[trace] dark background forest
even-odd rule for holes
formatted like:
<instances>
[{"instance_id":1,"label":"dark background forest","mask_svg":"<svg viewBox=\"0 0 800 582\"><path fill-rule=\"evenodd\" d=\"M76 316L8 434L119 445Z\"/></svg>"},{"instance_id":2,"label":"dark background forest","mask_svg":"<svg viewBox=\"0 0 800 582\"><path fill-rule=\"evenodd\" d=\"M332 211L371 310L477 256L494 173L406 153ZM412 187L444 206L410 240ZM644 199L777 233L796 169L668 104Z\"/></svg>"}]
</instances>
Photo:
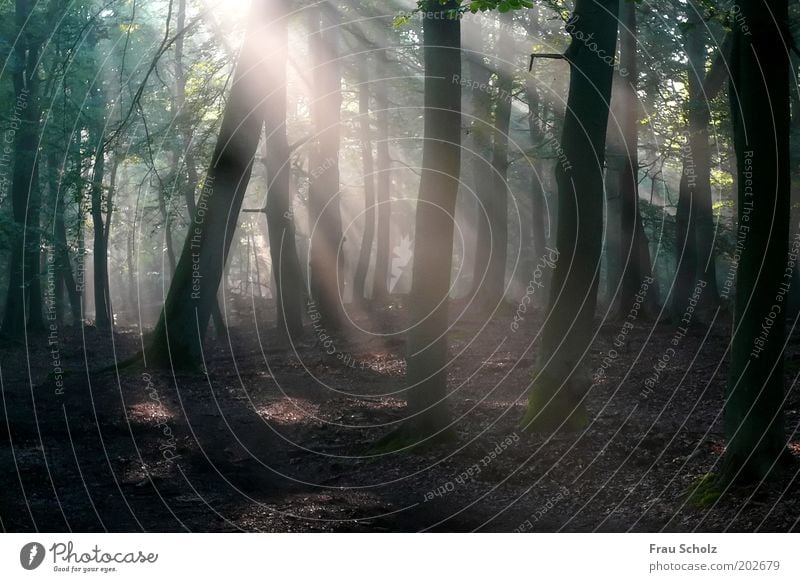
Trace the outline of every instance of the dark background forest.
<instances>
[{"instance_id":1,"label":"dark background forest","mask_svg":"<svg viewBox=\"0 0 800 582\"><path fill-rule=\"evenodd\" d=\"M0 433L0 528L15 531L796 531L799 526L800 314L800 53L795 43L800 13L788 0L543 0L344 0L15 0L0 4Z\"/></svg>"}]
</instances>

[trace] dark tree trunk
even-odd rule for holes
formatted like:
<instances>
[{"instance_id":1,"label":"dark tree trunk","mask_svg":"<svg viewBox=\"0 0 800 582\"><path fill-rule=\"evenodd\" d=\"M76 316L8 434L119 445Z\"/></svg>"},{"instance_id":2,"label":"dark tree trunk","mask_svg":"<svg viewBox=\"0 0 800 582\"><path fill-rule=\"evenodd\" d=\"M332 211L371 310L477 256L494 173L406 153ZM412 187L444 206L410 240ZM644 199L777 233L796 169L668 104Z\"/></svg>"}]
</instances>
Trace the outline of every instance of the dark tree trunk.
<instances>
[{"instance_id":1,"label":"dark tree trunk","mask_svg":"<svg viewBox=\"0 0 800 582\"><path fill-rule=\"evenodd\" d=\"M170 278L174 272L177 264L176 256L173 242L171 213L168 207L167 193L160 183L159 185L158 192L158 206L164 226L164 242L167 255L170 274ZM175 156L174 169L177 170L178 166L178 160Z\"/></svg>"},{"instance_id":2,"label":"dark tree trunk","mask_svg":"<svg viewBox=\"0 0 800 582\"><path fill-rule=\"evenodd\" d=\"M679 195L675 218L676 237L677 269L671 306L674 318L681 318L691 297L696 284L697 262L696 223L696 210L694 206L693 187L689 184L696 179L691 168L692 163L690 159L691 154L684 152L683 171L679 186Z\"/></svg>"},{"instance_id":3,"label":"dark tree trunk","mask_svg":"<svg viewBox=\"0 0 800 582\"><path fill-rule=\"evenodd\" d=\"M565 159L557 164L558 202L557 260L551 285L549 309L533 379L527 414L523 420L523 427L534 430L552 430L565 423L572 428L586 422L583 400L590 382L584 359L593 336L593 321L597 298L602 242L604 155L613 70L600 56L612 59L616 48L618 0L577 0L574 14L566 27L573 39L565 54L570 66L570 83L562 137L562 147ZM590 35L596 45L596 52L582 41Z\"/></svg>"},{"instance_id":4,"label":"dark tree trunk","mask_svg":"<svg viewBox=\"0 0 800 582\"><path fill-rule=\"evenodd\" d=\"M429 0L424 7L429 16L423 22L424 61L425 65L423 166L416 212L415 254L412 274L413 280L410 298L411 320L407 343L408 420L405 426L388 437L383 444L386 448L396 448L448 436L449 416L446 405L448 343L447 338L448 312L448 295L451 279L455 205L459 182L461 126L461 86L451 80L461 76L460 23L455 14L459 3L453 0L441 5L437 0ZM431 11L439 17L430 17Z\"/></svg>"},{"instance_id":5,"label":"dark tree trunk","mask_svg":"<svg viewBox=\"0 0 800 582\"><path fill-rule=\"evenodd\" d=\"M55 219L54 229L56 248L56 268L66 290L69 300L73 325L78 324L82 321L81 305L80 295L76 286L69 255L67 236L64 213L65 211L65 202L63 194L59 187Z\"/></svg>"},{"instance_id":6,"label":"dark tree trunk","mask_svg":"<svg viewBox=\"0 0 800 582\"><path fill-rule=\"evenodd\" d=\"M375 182L373 156L372 134L369 113L369 97L368 70L365 62L362 66L361 83L359 89L359 113L363 163L364 201L365 206L364 217L364 226L359 256L354 278L353 293L353 301L357 304L364 304L366 279L370 263L375 232Z\"/></svg>"},{"instance_id":7,"label":"dark tree trunk","mask_svg":"<svg viewBox=\"0 0 800 582\"><path fill-rule=\"evenodd\" d=\"M790 205L789 130L789 71L788 0L752 0L741 4L741 13L751 30L746 34L735 26L730 95L738 169L738 192L739 236L745 238L737 273L735 320L725 414L725 428L728 439L721 476L724 482L757 482L766 477L785 453L787 439L784 432L782 407L784 399L783 356L785 312L783 302L790 282L786 278ZM764 109L764 103L769 103L768 115Z\"/></svg>"},{"instance_id":8,"label":"dark tree trunk","mask_svg":"<svg viewBox=\"0 0 800 582\"><path fill-rule=\"evenodd\" d=\"M104 136L100 130L96 135L98 142L94 156L94 164L91 187L91 211L93 227L93 287L96 317L95 324L98 330L102 332L110 332L112 325L108 279L108 251L105 233L103 210L103 182L105 174L105 151Z\"/></svg>"},{"instance_id":9,"label":"dark tree trunk","mask_svg":"<svg viewBox=\"0 0 800 582\"><path fill-rule=\"evenodd\" d=\"M297 251L294 219L290 189L290 177L291 167L286 122L286 66L288 50L288 34L287 23L289 8L286 0L271 3L269 19L270 25L266 32L270 59L267 65L269 93L266 104L267 113L266 124L266 159L268 191L266 206L266 213L276 297L276 322L279 336L295 341L302 337L303 284Z\"/></svg>"},{"instance_id":10,"label":"dark tree trunk","mask_svg":"<svg viewBox=\"0 0 800 582\"><path fill-rule=\"evenodd\" d=\"M251 10L250 24L234 75L233 83L223 117L220 132L203 188L169 290L165 304L146 353L149 365L194 368L200 366L202 345L209 319L217 300L217 293L236 227L245 191L251 175L253 161L266 116L261 101L264 92L262 62L265 54L262 34L265 22L263 5L256 3Z\"/></svg>"},{"instance_id":11,"label":"dark tree trunk","mask_svg":"<svg viewBox=\"0 0 800 582\"><path fill-rule=\"evenodd\" d=\"M11 117L14 128L14 157L11 184L12 212L16 228L12 243L9 280L2 325L2 335L16 339L22 338L26 331L43 331L42 306L39 257L40 249L39 194L37 153L40 122L39 85L36 68L42 43L31 34L28 19L31 14L32 4L30 0L16 0L15 17L18 34L13 51L14 67L12 76L15 100L11 108Z\"/></svg>"}]
</instances>

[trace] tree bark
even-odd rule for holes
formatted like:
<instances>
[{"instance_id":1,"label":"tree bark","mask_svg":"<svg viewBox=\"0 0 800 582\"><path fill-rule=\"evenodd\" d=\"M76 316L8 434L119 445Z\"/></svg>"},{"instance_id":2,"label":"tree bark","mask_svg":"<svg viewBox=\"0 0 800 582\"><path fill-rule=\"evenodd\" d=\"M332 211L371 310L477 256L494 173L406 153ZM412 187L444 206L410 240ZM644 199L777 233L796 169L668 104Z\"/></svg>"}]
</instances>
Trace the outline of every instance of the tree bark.
<instances>
[{"instance_id":1,"label":"tree bark","mask_svg":"<svg viewBox=\"0 0 800 582\"><path fill-rule=\"evenodd\" d=\"M14 45L13 57L15 63L12 76L15 100L12 109L14 156L11 183L12 212L16 228L12 243L9 282L1 331L4 336L16 339L22 338L26 331L40 331L44 329L39 267L40 239L39 194L37 153L40 128L39 82L36 68L42 42L31 33L28 21L32 11L31 0L15 0L15 19L18 36ZM11 165L11 160L5 159L6 165Z\"/></svg>"},{"instance_id":2,"label":"tree bark","mask_svg":"<svg viewBox=\"0 0 800 582\"><path fill-rule=\"evenodd\" d=\"M704 90L706 62L705 24L694 8L690 6L685 40L687 57L689 62L687 91L689 95L688 128L688 156L684 155L684 167L677 213L682 217L677 231L678 245L684 245L678 250L679 261L675 291L672 302L673 314L680 318L687 308L697 281L701 280L706 282L700 303L704 309L714 307L720 303L716 279L716 266L714 246L714 224L710 181L709 112L709 101L715 96Z\"/></svg>"},{"instance_id":3,"label":"tree bark","mask_svg":"<svg viewBox=\"0 0 800 582\"><path fill-rule=\"evenodd\" d=\"M316 134L316 142L311 150L310 161L309 209L311 238L309 282L312 296L321 319L321 324L329 331L339 330L342 322L343 250L343 238L340 208L340 187L339 164L341 88L341 71L338 61L337 30L329 25L331 17L326 7L310 9L310 50L313 62L313 92L311 108Z\"/></svg>"},{"instance_id":4,"label":"tree bark","mask_svg":"<svg viewBox=\"0 0 800 582\"><path fill-rule=\"evenodd\" d=\"M573 39L564 56L570 64L570 83L562 137L562 147L565 159L557 164L558 204L557 260L551 285L548 317L545 324L523 427L532 430L553 430L566 423L568 427L577 427L587 422L583 400L590 382L584 361L593 332L602 246L603 174L606 133L613 72L612 67L617 35L618 0L577 0L574 13L566 26ZM591 35L592 48L583 41Z\"/></svg>"},{"instance_id":5,"label":"tree bark","mask_svg":"<svg viewBox=\"0 0 800 582\"><path fill-rule=\"evenodd\" d=\"M476 221L476 238L473 265L473 293L479 305L483 303L486 294L485 289L489 282L489 269L491 260L492 240L492 200L495 184L493 178L493 168L489 159L491 155L493 122L492 109L492 95L488 88L491 75L489 68L484 62L484 55L479 50L474 53L468 53L468 67L471 84L472 118L469 122L471 139L469 145L472 159L471 168L471 180L477 204ZM481 37L483 33L480 21L469 20L465 30L469 36L468 45L480 48L482 42Z\"/></svg>"},{"instance_id":6,"label":"tree bark","mask_svg":"<svg viewBox=\"0 0 800 582\"><path fill-rule=\"evenodd\" d=\"M286 0L270 3L268 20L270 24L266 32L270 60L267 66L269 94L266 103L267 115L265 131L266 135L266 160L268 191L266 205L266 215L276 296L276 323L279 336L295 341L303 335L302 311L303 285L296 245L295 227L290 188L290 178L291 166L286 123L287 97L286 65L288 52L288 22L289 7Z\"/></svg>"},{"instance_id":7,"label":"tree bark","mask_svg":"<svg viewBox=\"0 0 800 582\"><path fill-rule=\"evenodd\" d=\"M653 277L648 243L640 213L638 179L638 131L640 106L637 91L638 74L637 59L636 3L626 0L621 5L620 56L620 71L627 73L620 84L619 98L621 102L619 119L623 158L618 184L620 211L621 238L619 247L621 270L621 291L617 305L617 315L624 317L635 302L635 296L641 287L642 281ZM643 311L648 315L654 315L656 311L652 293L647 293Z\"/></svg>"},{"instance_id":8,"label":"tree bark","mask_svg":"<svg viewBox=\"0 0 800 582\"><path fill-rule=\"evenodd\" d=\"M789 133L789 69L788 0L752 0L741 3L741 13L750 28L747 33L735 26L730 95L738 173L738 231L744 243L737 271L734 330L725 411L725 431L729 440L720 477L725 482L758 482L769 475L785 452L787 440L783 424L783 349L785 337L784 299L791 279L787 262L790 202Z\"/></svg>"},{"instance_id":9,"label":"tree bark","mask_svg":"<svg viewBox=\"0 0 800 582\"><path fill-rule=\"evenodd\" d=\"M448 296L451 279L455 205L459 182L461 127L461 85L452 81L461 75L460 36L460 23L456 15L458 2L454 0L441 4L436 0L427 0L424 10L429 14L423 21L423 38L425 71L423 167L416 210L415 254L412 273L413 281L409 300L411 321L407 343L408 420L404 426L381 444L388 448L402 447L449 436L449 417L446 402L448 344L447 337L448 313Z\"/></svg>"},{"instance_id":10,"label":"tree bark","mask_svg":"<svg viewBox=\"0 0 800 582\"><path fill-rule=\"evenodd\" d=\"M389 149L389 106L386 82L376 83L375 92L376 119L377 123L376 156L377 216L377 237L375 269L373 279L372 301L373 305L385 304L388 300L391 223L391 177L392 173ZM387 63L385 56L379 62Z\"/></svg>"},{"instance_id":11,"label":"tree bark","mask_svg":"<svg viewBox=\"0 0 800 582\"><path fill-rule=\"evenodd\" d=\"M364 193L364 226L357 266L354 278L353 293L353 301L357 304L364 304L365 295L366 279L370 264L375 232L375 183L372 135L369 112L369 87L368 80L369 74L366 62L362 64L359 92L359 113L362 148Z\"/></svg>"},{"instance_id":12,"label":"tree bark","mask_svg":"<svg viewBox=\"0 0 800 582\"><path fill-rule=\"evenodd\" d=\"M91 211L93 227L93 287L95 307L95 325L100 332L110 332L112 327L112 318L110 304L108 277L108 251L106 241L103 212L103 182L105 174L105 148L103 132L98 130L95 136L98 140L94 155L94 163L91 187Z\"/></svg>"},{"instance_id":13,"label":"tree bark","mask_svg":"<svg viewBox=\"0 0 800 582\"><path fill-rule=\"evenodd\" d=\"M494 310L501 306L505 295L508 236L508 201L509 189L507 181L509 132L512 102L514 49L509 30L513 21L511 11L500 15L501 26L498 33L497 64L497 96L495 108L495 119L493 136L492 171L491 177L493 181L492 194L488 203L489 221L491 226L489 263L482 302L487 309Z\"/></svg>"},{"instance_id":14,"label":"tree bark","mask_svg":"<svg viewBox=\"0 0 800 582\"><path fill-rule=\"evenodd\" d=\"M203 341L234 235L245 191L251 175L253 161L265 119L262 59L270 58L265 53L262 34L265 24L263 4L255 3L251 10L248 31L239 57L229 98L225 109L217 142L203 188L163 308L146 353L148 364L181 368L195 368L200 366Z\"/></svg>"}]
</instances>

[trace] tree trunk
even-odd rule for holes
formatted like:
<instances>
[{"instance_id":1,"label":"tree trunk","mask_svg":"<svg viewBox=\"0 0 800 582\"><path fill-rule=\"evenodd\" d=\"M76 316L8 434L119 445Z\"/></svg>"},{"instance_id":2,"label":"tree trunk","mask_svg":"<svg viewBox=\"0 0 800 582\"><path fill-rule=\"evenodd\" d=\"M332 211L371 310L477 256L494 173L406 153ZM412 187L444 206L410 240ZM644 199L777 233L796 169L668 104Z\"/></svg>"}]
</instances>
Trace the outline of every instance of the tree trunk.
<instances>
[{"instance_id":1,"label":"tree trunk","mask_svg":"<svg viewBox=\"0 0 800 582\"><path fill-rule=\"evenodd\" d=\"M562 137L563 160L557 164L558 204L557 260L551 285L548 316L544 328L526 415L522 422L523 427L533 430L553 430L565 423L572 428L587 422L583 401L590 381L584 362L593 333L602 246L603 188L604 155L613 70L612 66L617 34L618 0L577 0L574 13L566 26L573 39L564 56L570 64L570 83ZM584 41L590 35L596 45L587 46Z\"/></svg>"},{"instance_id":2,"label":"tree trunk","mask_svg":"<svg viewBox=\"0 0 800 582\"><path fill-rule=\"evenodd\" d=\"M169 290L166 300L147 352L148 364L181 368L197 368L201 362L202 344L209 319L215 304L224 266L227 260L265 117L264 107L260 105L264 93L262 63L265 53L262 33L265 25L263 4L255 3L251 10L250 23L236 69L232 86L221 124L220 132L207 175Z\"/></svg>"},{"instance_id":3,"label":"tree trunk","mask_svg":"<svg viewBox=\"0 0 800 582\"><path fill-rule=\"evenodd\" d=\"M95 325L100 332L110 332L112 327L112 318L108 293L108 251L106 240L103 213L103 183L105 172L105 149L103 131L98 131L95 137L99 140L95 150L91 189L91 211L93 227L93 285L95 308ZM102 128L102 124L98 127Z\"/></svg>"},{"instance_id":4,"label":"tree trunk","mask_svg":"<svg viewBox=\"0 0 800 582\"><path fill-rule=\"evenodd\" d=\"M787 439L784 432L782 408L784 399L783 366L783 348L785 337L784 299L791 280L786 276L790 204L789 132L789 71L788 4L786 0L772 1L752 0L741 4L741 13L750 28L747 34L735 26L730 95L738 169L738 193L739 237L745 239L737 272L734 330L725 414L725 430L729 440L720 477L725 482L758 482L770 473L785 452ZM767 115L764 104L770 104Z\"/></svg>"},{"instance_id":5,"label":"tree trunk","mask_svg":"<svg viewBox=\"0 0 800 582\"><path fill-rule=\"evenodd\" d=\"M386 83L376 83L375 92L376 118L377 124L376 157L377 215L377 240L375 269L373 279L372 302L375 305L385 304L388 300L391 222L391 165L389 151L389 106ZM380 63L387 63L386 59L382 58Z\"/></svg>"},{"instance_id":6,"label":"tree trunk","mask_svg":"<svg viewBox=\"0 0 800 582\"><path fill-rule=\"evenodd\" d=\"M185 110L186 76L183 60L184 36L180 34L175 41L176 110L179 118L176 123L180 124L181 130L184 155L184 164L186 168L186 181L183 187L183 194L186 206L190 225L194 219L196 212L195 192L199 181L194 152L192 145L192 129L188 122ZM212 306L211 314L217 338L222 339L227 338L227 331L221 311L218 298ZM177 31L185 29L186 13L186 0L179 0L177 12ZM176 267L173 267L173 274Z\"/></svg>"},{"instance_id":7,"label":"tree trunk","mask_svg":"<svg viewBox=\"0 0 800 582\"><path fill-rule=\"evenodd\" d=\"M32 8L30 0L16 0L15 15L17 29L19 34L14 45L13 58L15 63L12 75L15 100L12 105L11 123L14 130L14 155L11 186L12 211L16 229L12 243L9 282L2 325L2 335L19 340L24 336L27 327L30 332L43 330L39 259L40 249L39 196L37 153L40 122L39 85L36 67L40 51L40 43L31 33L28 21ZM11 161L3 154L5 165L11 165Z\"/></svg>"},{"instance_id":8,"label":"tree trunk","mask_svg":"<svg viewBox=\"0 0 800 582\"><path fill-rule=\"evenodd\" d=\"M688 307L696 281L701 280L706 282L700 304L705 308L715 307L719 302L716 278L716 266L714 248L714 229L710 179L709 116L709 101L714 97L704 90L706 62L706 47L704 37L705 24L694 8L690 8L686 33L686 52L689 64L688 70L689 120L688 136L689 156L684 156L683 186L687 189L679 197L678 213L683 217L677 233L679 245L683 245L678 254L686 264L679 263L672 307L675 317L681 317Z\"/></svg>"},{"instance_id":9,"label":"tree trunk","mask_svg":"<svg viewBox=\"0 0 800 582\"><path fill-rule=\"evenodd\" d=\"M166 250L171 277L175 270L177 263L173 242L171 218L171 213L168 207L167 194L163 186L159 183L158 192L158 206L164 225L164 242ZM174 156L174 165L172 169L177 170L178 164L178 158Z\"/></svg>"},{"instance_id":10,"label":"tree trunk","mask_svg":"<svg viewBox=\"0 0 800 582\"><path fill-rule=\"evenodd\" d=\"M622 141L622 162L618 185L620 205L620 227L621 238L619 247L621 271L621 291L617 305L617 314L624 317L635 302L643 280L652 278L652 272L648 242L643 227L639 206L638 171L638 131L640 106L637 94L638 67L637 62L636 3L626 0L622 5L620 40L620 70L627 73L619 86L620 110L619 122ZM649 315L655 314L656 308L652 299L653 295L648 292L643 311Z\"/></svg>"},{"instance_id":11,"label":"tree trunk","mask_svg":"<svg viewBox=\"0 0 800 582\"><path fill-rule=\"evenodd\" d=\"M424 103L424 136L422 173L416 210L415 254L412 273L413 281L409 300L411 321L407 342L408 420L402 428L385 439L381 446L388 448L397 448L449 436L449 416L446 405L448 343L447 338L448 312L448 295L451 279L455 203L459 185L461 125L461 85L452 81L461 74L460 37L460 22L456 15L457 1L451 0L441 5L438 0L427 0L425 7L428 17L423 20L423 37L425 72Z\"/></svg>"},{"instance_id":12,"label":"tree trunk","mask_svg":"<svg viewBox=\"0 0 800 582\"><path fill-rule=\"evenodd\" d=\"M310 8L310 50L313 62L313 94L311 107L317 139L310 156L309 210L311 239L310 260L310 289L323 325L329 331L335 331L340 328L342 320L342 300L343 238L340 205L339 153L340 141L341 73L338 61L337 29L330 26L331 19L327 6L322 9Z\"/></svg>"},{"instance_id":13,"label":"tree trunk","mask_svg":"<svg viewBox=\"0 0 800 582\"><path fill-rule=\"evenodd\" d=\"M526 273L532 274L540 260L546 255L547 235L546 227L548 212L542 180L544 175L544 167L541 159L533 158L531 162L531 234L532 248L526 266ZM544 138L542 129L545 122L545 108L536 86L536 80L534 74L528 74L525 83L525 90L528 107L528 131L531 145L534 149ZM540 24L540 10L535 6L529 13L527 28L529 34L537 34ZM549 290L550 270L548 268L543 277L543 291ZM538 305L542 304L544 293L537 293L532 302Z\"/></svg>"},{"instance_id":14,"label":"tree trunk","mask_svg":"<svg viewBox=\"0 0 800 582\"><path fill-rule=\"evenodd\" d=\"M286 0L270 3L268 19L270 23L267 33L270 59L267 65L270 93L267 98L266 141L267 154L266 159L268 191L266 206L266 213L276 297L276 324L279 335L296 342L302 335L303 284L297 251L294 218L290 188L290 176L291 168L286 121L286 66L288 50L288 34L287 23L289 8Z\"/></svg>"},{"instance_id":15,"label":"tree trunk","mask_svg":"<svg viewBox=\"0 0 800 582\"><path fill-rule=\"evenodd\" d=\"M508 198L509 190L507 181L509 132L512 103L514 47L509 32L512 22L512 13L508 12L500 15L501 26L499 32L497 56L497 93L493 139L492 172L493 188L488 204L490 228L490 248L489 261L482 302L488 310L495 310L502 304L504 297L508 239Z\"/></svg>"},{"instance_id":16,"label":"tree trunk","mask_svg":"<svg viewBox=\"0 0 800 582\"><path fill-rule=\"evenodd\" d=\"M473 292L480 305L485 297L485 289L489 282L489 271L492 247L492 201L495 184L493 178L493 169L489 159L491 154L492 124L492 93L488 90L491 73L484 61L483 55L479 50L475 53L468 53L468 63L471 85L472 117L469 121L471 137L469 147L472 156L471 171L472 185L477 204L476 223L476 238L473 265ZM483 31L479 21L470 20L465 28L470 36L468 44L480 48Z\"/></svg>"},{"instance_id":17,"label":"tree trunk","mask_svg":"<svg viewBox=\"0 0 800 582\"><path fill-rule=\"evenodd\" d=\"M65 204L63 193L59 191L58 196L55 223L56 251L56 268L66 290L69 300L72 319L72 324L76 325L81 323L82 319L80 295L76 286L71 265L67 243L67 236L64 216Z\"/></svg>"},{"instance_id":18,"label":"tree trunk","mask_svg":"<svg viewBox=\"0 0 800 582\"><path fill-rule=\"evenodd\" d=\"M375 183L371 126L369 114L369 72L365 61L362 65L361 82L359 89L359 112L361 139L363 152L363 166L364 200L365 207L364 216L364 226L359 257L354 278L353 293L353 301L357 304L364 304L366 279L370 263L375 232Z\"/></svg>"}]
</instances>

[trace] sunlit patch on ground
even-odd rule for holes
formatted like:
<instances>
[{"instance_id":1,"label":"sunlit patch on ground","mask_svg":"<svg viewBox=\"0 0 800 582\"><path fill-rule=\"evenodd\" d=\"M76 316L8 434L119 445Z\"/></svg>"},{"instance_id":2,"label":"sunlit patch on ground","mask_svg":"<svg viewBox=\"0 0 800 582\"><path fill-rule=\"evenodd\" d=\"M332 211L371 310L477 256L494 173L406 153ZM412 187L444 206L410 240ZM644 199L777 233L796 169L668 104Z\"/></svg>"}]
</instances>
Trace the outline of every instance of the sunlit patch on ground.
<instances>
[{"instance_id":1,"label":"sunlit patch on ground","mask_svg":"<svg viewBox=\"0 0 800 582\"><path fill-rule=\"evenodd\" d=\"M313 422L319 416L319 406L314 404L307 400L295 398L286 398L279 401L258 408L257 411L260 416L270 423L282 425L291 425L306 422Z\"/></svg>"},{"instance_id":2,"label":"sunlit patch on ground","mask_svg":"<svg viewBox=\"0 0 800 582\"><path fill-rule=\"evenodd\" d=\"M130 421L143 424L158 423L173 419L173 413L163 405L155 402L144 402L128 406L127 416Z\"/></svg>"}]
</instances>

